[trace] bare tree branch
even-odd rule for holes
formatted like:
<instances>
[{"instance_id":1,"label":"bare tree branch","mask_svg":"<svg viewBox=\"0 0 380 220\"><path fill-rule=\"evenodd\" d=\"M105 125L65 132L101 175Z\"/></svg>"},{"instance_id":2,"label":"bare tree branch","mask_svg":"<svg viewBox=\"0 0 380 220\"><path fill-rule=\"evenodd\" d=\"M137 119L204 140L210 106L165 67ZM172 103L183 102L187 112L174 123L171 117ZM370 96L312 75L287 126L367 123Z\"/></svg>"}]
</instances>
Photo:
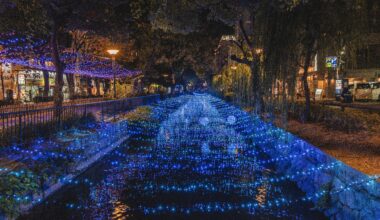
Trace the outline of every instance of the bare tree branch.
<instances>
[{"instance_id":1,"label":"bare tree branch","mask_svg":"<svg viewBox=\"0 0 380 220\"><path fill-rule=\"evenodd\" d=\"M243 42L239 42L234 40L232 42L240 49L243 54L243 55L246 59L248 56L247 52L245 51L243 46Z\"/></svg>"},{"instance_id":2,"label":"bare tree branch","mask_svg":"<svg viewBox=\"0 0 380 220\"><path fill-rule=\"evenodd\" d=\"M252 63L252 61L250 61L246 58L240 59L242 58L238 58L236 55L233 55L229 58L234 61L242 64L251 65Z\"/></svg>"}]
</instances>

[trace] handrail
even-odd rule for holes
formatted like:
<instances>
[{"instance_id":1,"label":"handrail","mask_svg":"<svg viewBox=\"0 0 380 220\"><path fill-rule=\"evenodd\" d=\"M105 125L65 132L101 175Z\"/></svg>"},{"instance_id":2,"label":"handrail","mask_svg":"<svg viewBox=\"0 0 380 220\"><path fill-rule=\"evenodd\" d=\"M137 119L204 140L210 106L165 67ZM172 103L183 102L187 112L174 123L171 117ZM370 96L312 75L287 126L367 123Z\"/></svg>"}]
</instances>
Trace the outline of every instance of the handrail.
<instances>
[{"instance_id":1,"label":"handrail","mask_svg":"<svg viewBox=\"0 0 380 220\"><path fill-rule=\"evenodd\" d=\"M12 142L21 142L26 138L30 138L35 136L46 135L65 127L72 127L78 120L87 119L88 113L92 113L96 120L103 121L106 116L114 117L117 113L131 109L135 107L157 101L161 98L158 94L145 96L133 97L115 100L111 100L84 104L67 105L59 107L52 107L32 110L4 113L0 113L0 145ZM138 100L137 102L133 100Z\"/></svg>"},{"instance_id":2,"label":"handrail","mask_svg":"<svg viewBox=\"0 0 380 220\"><path fill-rule=\"evenodd\" d=\"M0 113L0 117L4 115L10 115L14 114L16 115L24 113L31 113L41 111L51 110L68 108L73 107L89 106L93 105L111 103L115 103L123 101L131 100L141 98L155 97L159 97L159 95L155 94L152 95L142 96L123 98L125 99L110 100L97 102L88 103L84 104L80 104L66 105L59 107L52 107L44 108L29 110L12 112Z\"/></svg>"},{"instance_id":3,"label":"handrail","mask_svg":"<svg viewBox=\"0 0 380 220\"><path fill-rule=\"evenodd\" d=\"M12 104L4 105L0 106L0 113L4 113L22 111L33 110L45 108L48 106L53 107L54 102L52 101L48 101L50 102L45 102L29 104L30 103L24 104ZM95 97L97 98L77 99L62 102L64 106L65 105L84 104L95 102L100 102L97 100L105 100L105 98L103 97Z\"/></svg>"}]
</instances>

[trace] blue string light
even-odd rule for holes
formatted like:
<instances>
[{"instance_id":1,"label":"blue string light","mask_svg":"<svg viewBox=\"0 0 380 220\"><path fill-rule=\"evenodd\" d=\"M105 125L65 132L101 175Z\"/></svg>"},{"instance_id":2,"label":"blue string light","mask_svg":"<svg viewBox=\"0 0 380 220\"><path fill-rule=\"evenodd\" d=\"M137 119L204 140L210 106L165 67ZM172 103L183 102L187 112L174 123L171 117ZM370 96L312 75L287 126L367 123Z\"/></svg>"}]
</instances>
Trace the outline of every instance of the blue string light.
<instances>
[{"instance_id":1,"label":"blue string light","mask_svg":"<svg viewBox=\"0 0 380 220\"><path fill-rule=\"evenodd\" d=\"M101 181L88 178L74 180L59 176L56 181L69 185L88 187L90 192L86 202L66 201L62 205L69 210L87 210L95 215L95 210L100 210L103 215L107 215L106 207L111 206L116 201L124 202L129 208L125 210L126 214L131 213L142 213L146 215L176 214L181 215L189 215L203 213L211 213L242 212L253 215L261 210L284 210L285 215L294 206L302 206L310 203L316 205L327 197L335 201L343 193L355 193L355 198L372 199L374 204L378 204L379 200L374 193L380 188L376 180L379 176L367 176L350 168L302 140L212 96L183 96L163 101L151 106L151 119L146 121L130 122L123 122L119 125L103 125L95 130L100 134L90 141L84 140L88 144L82 144L81 138L73 139L66 148L68 152L57 154L55 150L60 148L63 142L58 142L48 148L42 147L49 140L40 140L30 149L24 149L17 146L12 147L14 154L30 156L41 155L38 160L45 158L81 161L86 159L87 151L91 156L102 149L105 138L109 143L126 134L131 135L129 139L130 145L114 150L106 162L105 176ZM210 196L211 201L206 200L195 201L187 204L159 201L160 195L191 195L196 194L213 195L217 193L241 198L237 200L218 200ZM297 187L300 191L296 196L287 190L287 186ZM342 205L338 211L346 213L348 205L341 201ZM329 207L325 207L320 210L328 214ZM61 134L64 138L70 135ZM261 199L254 198L262 195ZM362 209L374 208L369 206ZM24 197L19 195L20 201ZM6 173L8 168L3 168Z\"/></svg>"}]
</instances>

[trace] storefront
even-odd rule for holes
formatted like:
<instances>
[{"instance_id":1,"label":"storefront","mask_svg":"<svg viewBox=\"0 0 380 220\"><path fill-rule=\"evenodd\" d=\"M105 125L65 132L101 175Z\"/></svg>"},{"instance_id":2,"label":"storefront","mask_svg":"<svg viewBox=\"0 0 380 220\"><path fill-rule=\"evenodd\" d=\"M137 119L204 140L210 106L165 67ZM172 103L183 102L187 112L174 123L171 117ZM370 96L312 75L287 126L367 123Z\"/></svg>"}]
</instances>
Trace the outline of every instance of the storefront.
<instances>
[{"instance_id":1,"label":"storefront","mask_svg":"<svg viewBox=\"0 0 380 220\"><path fill-rule=\"evenodd\" d=\"M103 81L105 81L100 79L98 81L99 85L98 86L95 79L90 79L86 77L75 76L75 93L76 95L81 97L94 96L98 94L98 91L97 91L99 88L99 95L104 95L104 85Z\"/></svg>"},{"instance_id":2,"label":"storefront","mask_svg":"<svg viewBox=\"0 0 380 220\"><path fill-rule=\"evenodd\" d=\"M43 71L37 70L25 70L25 69L17 72L16 74L18 78L17 84L18 84L17 92L19 92L19 97L18 95L19 100L25 102L29 102L34 101L35 97L42 97L44 94L44 88L45 82L43 74ZM48 96L53 96L53 93L55 85L55 72L48 72L49 76L48 78L49 82L49 87ZM68 89L66 76L64 74L64 84L63 89L64 99L69 99L69 89Z\"/></svg>"},{"instance_id":3,"label":"storefront","mask_svg":"<svg viewBox=\"0 0 380 220\"><path fill-rule=\"evenodd\" d=\"M17 80L18 85L17 92L20 94L18 95L19 99L25 102L30 102L37 96L43 96L44 86L44 82L43 73L38 71L30 70L22 70L17 73L18 81Z\"/></svg>"},{"instance_id":4,"label":"storefront","mask_svg":"<svg viewBox=\"0 0 380 220\"><path fill-rule=\"evenodd\" d=\"M36 97L44 97L45 84L44 73L42 70L30 69L21 66L8 63L0 63L0 101L5 100L18 100L22 102L31 102L36 101ZM74 92L77 97L84 97L100 95L104 95L105 81L104 79L98 79L90 78L85 76L75 75L74 80ZM48 97L52 97L54 93L56 72L49 71L48 74L49 89L47 93ZM64 99L69 99L69 89L66 74L63 75L64 84L62 89L64 97Z\"/></svg>"},{"instance_id":5,"label":"storefront","mask_svg":"<svg viewBox=\"0 0 380 220\"><path fill-rule=\"evenodd\" d=\"M45 83L43 71L39 70L26 69L21 67L6 63L1 65L2 79L0 83L1 90L0 91L0 100L10 100L12 95L13 100L19 100L23 102L30 102L34 101L36 97L40 97L44 96L44 91ZM53 93L55 85L55 72L48 72L49 87L48 96L53 96ZM65 74L64 79L63 93L65 99L69 98L69 93L67 81Z\"/></svg>"},{"instance_id":6,"label":"storefront","mask_svg":"<svg viewBox=\"0 0 380 220\"><path fill-rule=\"evenodd\" d=\"M16 89L16 80L12 72L12 65L8 63L4 63L0 65L0 71L1 75L0 84L1 89L0 92L0 100L6 100L15 99L17 98Z\"/></svg>"},{"instance_id":7,"label":"storefront","mask_svg":"<svg viewBox=\"0 0 380 220\"><path fill-rule=\"evenodd\" d=\"M337 93L341 92L341 89L337 90L336 85L336 81L337 77L341 79L341 75L338 77L338 72L339 58L336 56L319 57L317 55L314 60L313 65L309 67L307 80L310 92L310 97L316 100L327 99L325 98L333 99ZM299 71L297 79L297 97L304 97L303 78L303 71L302 67Z\"/></svg>"}]
</instances>

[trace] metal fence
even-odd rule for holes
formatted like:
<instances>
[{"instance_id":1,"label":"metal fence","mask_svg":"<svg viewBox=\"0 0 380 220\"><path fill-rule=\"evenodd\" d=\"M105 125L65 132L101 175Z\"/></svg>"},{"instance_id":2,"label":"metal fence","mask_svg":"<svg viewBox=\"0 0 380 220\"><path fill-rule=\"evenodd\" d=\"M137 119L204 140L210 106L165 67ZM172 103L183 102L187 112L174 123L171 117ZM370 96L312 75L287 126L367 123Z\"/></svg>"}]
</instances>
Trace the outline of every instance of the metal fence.
<instances>
[{"instance_id":1,"label":"metal fence","mask_svg":"<svg viewBox=\"0 0 380 220\"><path fill-rule=\"evenodd\" d=\"M151 96L146 96L107 101L96 102L85 104L79 104L67 105L60 107L52 107L33 110L21 111L16 112L0 113L0 146L14 142L20 142L30 137L43 136L63 128L68 127L86 118L90 113L98 121L104 120L105 117L114 115L119 112L128 110L138 106L152 103L160 99L160 95L149 95Z\"/></svg>"},{"instance_id":2,"label":"metal fence","mask_svg":"<svg viewBox=\"0 0 380 220\"><path fill-rule=\"evenodd\" d=\"M41 109L52 107L53 107L54 103L52 101L50 102L31 103L25 104L13 104L1 105L0 108L0 114L3 113L16 112L23 111L27 111ZM85 104L95 102L100 102L105 100L105 98L101 97L96 97L96 98L76 99L72 100L68 100L63 103L63 105L64 105Z\"/></svg>"}]
</instances>

